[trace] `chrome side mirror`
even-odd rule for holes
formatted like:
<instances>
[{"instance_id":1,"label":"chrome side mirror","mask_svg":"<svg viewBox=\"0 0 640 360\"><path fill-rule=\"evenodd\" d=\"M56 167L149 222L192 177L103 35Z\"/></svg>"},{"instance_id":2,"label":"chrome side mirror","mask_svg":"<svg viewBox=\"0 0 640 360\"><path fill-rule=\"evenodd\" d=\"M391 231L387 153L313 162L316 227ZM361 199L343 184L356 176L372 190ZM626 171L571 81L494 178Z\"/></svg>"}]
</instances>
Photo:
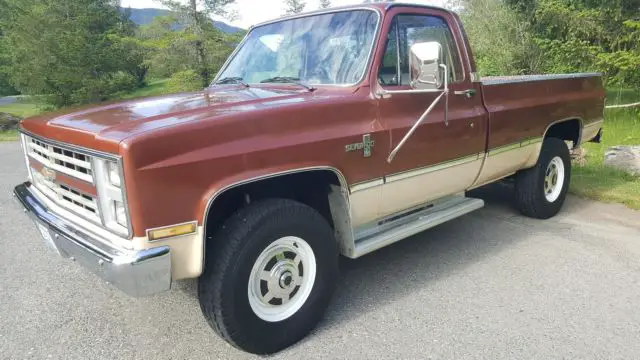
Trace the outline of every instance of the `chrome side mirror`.
<instances>
[{"instance_id":1,"label":"chrome side mirror","mask_svg":"<svg viewBox=\"0 0 640 360\"><path fill-rule=\"evenodd\" d=\"M424 42L422 43L416 43L412 45L409 51L409 65L410 71L411 87L416 90L426 90L439 89L443 84L443 76L442 66L443 51L440 42Z\"/></svg>"}]
</instances>

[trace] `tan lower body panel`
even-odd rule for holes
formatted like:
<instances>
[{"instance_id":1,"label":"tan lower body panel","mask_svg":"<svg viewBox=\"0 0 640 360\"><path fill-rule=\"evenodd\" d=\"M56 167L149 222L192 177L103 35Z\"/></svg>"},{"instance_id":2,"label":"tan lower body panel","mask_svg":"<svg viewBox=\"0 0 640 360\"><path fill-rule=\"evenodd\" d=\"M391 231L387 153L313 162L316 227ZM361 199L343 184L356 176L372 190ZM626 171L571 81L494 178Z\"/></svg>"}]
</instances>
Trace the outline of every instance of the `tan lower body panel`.
<instances>
[{"instance_id":1,"label":"tan lower body panel","mask_svg":"<svg viewBox=\"0 0 640 360\"><path fill-rule=\"evenodd\" d=\"M380 217L380 208L383 184L383 180L380 179L366 184L359 189L356 186L352 188L352 192L349 198L351 217L351 221L352 227L356 227L374 220Z\"/></svg>"},{"instance_id":2,"label":"tan lower body panel","mask_svg":"<svg viewBox=\"0 0 640 360\"><path fill-rule=\"evenodd\" d=\"M584 143L589 141L596 137L598 133L602 127L603 121L599 121L588 125L583 127L581 142Z\"/></svg>"},{"instance_id":3,"label":"tan lower body panel","mask_svg":"<svg viewBox=\"0 0 640 360\"><path fill-rule=\"evenodd\" d=\"M477 154L472 156L428 167L388 176L384 179L378 179L362 184L354 185L351 189L351 193L349 201L351 208L351 223L353 228L369 223L389 215L439 198L450 194L462 192L472 184L478 173L482 164L481 155Z\"/></svg>"},{"instance_id":4,"label":"tan lower body panel","mask_svg":"<svg viewBox=\"0 0 640 360\"><path fill-rule=\"evenodd\" d=\"M537 162L542 145L541 139L537 139L532 142L531 141L520 144L520 143L507 146L490 151L487 155L480 175L471 188L475 188L503 178L512 174L522 169L533 167Z\"/></svg>"},{"instance_id":5,"label":"tan lower body panel","mask_svg":"<svg viewBox=\"0 0 640 360\"><path fill-rule=\"evenodd\" d=\"M475 157L475 160L471 160L441 169L420 174L397 180L387 181L383 187L382 194L382 200L379 217L384 217L440 198L449 195L462 192L472 184L480 169L482 161ZM388 178L393 179L393 176Z\"/></svg>"},{"instance_id":6,"label":"tan lower body panel","mask_svg":"<svg viewBox=\"0 0 640 360\"><path fill-rule=\"evenodd\" d=\"M196 233L149 242L146 237L137 237L133 239L134 248L137 250L146 249L161 246L170 246L171 262L172 280L177 280L189 278L196 278L201 275L203 268L203 250L204 246L203 237L203 227L198 225Z\"/></svg>"}]
</instances>

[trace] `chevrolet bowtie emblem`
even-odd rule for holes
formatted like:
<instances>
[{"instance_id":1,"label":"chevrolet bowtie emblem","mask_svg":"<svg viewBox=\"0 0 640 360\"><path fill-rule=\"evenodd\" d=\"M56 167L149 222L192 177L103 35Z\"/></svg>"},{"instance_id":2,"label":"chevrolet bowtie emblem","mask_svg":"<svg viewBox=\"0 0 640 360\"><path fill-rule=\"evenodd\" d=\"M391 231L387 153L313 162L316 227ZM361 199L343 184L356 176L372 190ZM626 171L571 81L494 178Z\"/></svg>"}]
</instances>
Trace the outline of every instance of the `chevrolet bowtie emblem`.
<instances>
[{"instance_id":1,"label":"chevrolet bowtie emblem","mask_svg":"<svg viewBox=\"0 0 640 360\"><path fill-rule=\"evenodd\" d=\"M46 167L44 167L41 169L41 173L45 180L52 182L56 179L56 172L53 170Z\"/></svg>"},{"instance_id":2,"label":"chevrolet bowtie emblem","mask_svg":"<svg viewBox=\"0 0 640 360\"><path fill-rule=\"evenodd\" d=\"M371 135L367 134L363 136L363 141L358 143L351 144L345 145L345 151L348 152L363 150L363 157L370 157L372 153L372 148L374 147L375 141L371 139Z\"/></svg>"}]
</instances>

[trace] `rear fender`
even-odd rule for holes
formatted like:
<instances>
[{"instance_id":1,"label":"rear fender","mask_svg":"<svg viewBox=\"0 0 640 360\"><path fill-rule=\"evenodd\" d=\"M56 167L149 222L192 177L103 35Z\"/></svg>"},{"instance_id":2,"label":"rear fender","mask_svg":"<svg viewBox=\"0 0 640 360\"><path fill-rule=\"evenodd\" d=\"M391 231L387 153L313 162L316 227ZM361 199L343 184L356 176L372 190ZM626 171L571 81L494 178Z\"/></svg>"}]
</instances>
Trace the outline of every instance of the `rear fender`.
<instances>
[{"instance_id":1,"label":"rear fender","mask_svg":"<svg viewBox=\"0 0 640 360\"><path fill-rule=\"evenodd\" d=\"M549 124L545 130L542 138L531 140L530 144L535 145L535 149L525 164L524 168L534 167L537 162L542 149L542 142L548 137L553 134L554 127L574 121L578 121L578 126L577 133L569 133L563 134L560 138L566 141L573 141L573 148L577 148L581 144L582 140L583 125L584 123L582 118L576 116L555 121Z\"/></svg>"}]
</instances>

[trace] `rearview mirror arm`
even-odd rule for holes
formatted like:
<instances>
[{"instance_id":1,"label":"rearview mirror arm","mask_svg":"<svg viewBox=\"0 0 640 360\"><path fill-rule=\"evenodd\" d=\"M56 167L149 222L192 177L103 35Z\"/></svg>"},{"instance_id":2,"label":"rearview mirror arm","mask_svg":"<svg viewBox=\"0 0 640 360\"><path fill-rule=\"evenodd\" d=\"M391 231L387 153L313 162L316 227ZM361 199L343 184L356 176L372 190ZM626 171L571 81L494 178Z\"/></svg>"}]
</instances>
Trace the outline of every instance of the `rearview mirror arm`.
<instances>
[{"instance_id":1,"label":"rearview mirror arm","mask_svg":"<svg viewBox=\"0 0 640 360\"><path fill-rule=\"evenodd\" d=\"M411 136L416 130L421 123L427 118L429 114L433 109L439 102L449 91L443 91L432 103L408 132L400 142L389 155L387 161L389 163L391 163L397 153L405 143Z\"/></svg>"},{"instance_id":2,"label":"rearview mirror arm","mask_svg":"<svg viewBox=\"0 0 640 360\"><path fill-rule=\"evenodd\" d=\"M445 126L448 126L448 96L449 92L448 83L448 73L447 66L443 64L439 65L445 70L444 88L441 93L431 104L407 133L399 143L393 150L387 158L387 162L391 163L400 149L412 135L435 107L440 101L445 96L445 108L444 112L445 122ZM434 92L432 91L427 91L423 90L419 91L411 90L403 91L401 90L394 93L405 93L428 92Z\"/></svg>"}]
</instances>

